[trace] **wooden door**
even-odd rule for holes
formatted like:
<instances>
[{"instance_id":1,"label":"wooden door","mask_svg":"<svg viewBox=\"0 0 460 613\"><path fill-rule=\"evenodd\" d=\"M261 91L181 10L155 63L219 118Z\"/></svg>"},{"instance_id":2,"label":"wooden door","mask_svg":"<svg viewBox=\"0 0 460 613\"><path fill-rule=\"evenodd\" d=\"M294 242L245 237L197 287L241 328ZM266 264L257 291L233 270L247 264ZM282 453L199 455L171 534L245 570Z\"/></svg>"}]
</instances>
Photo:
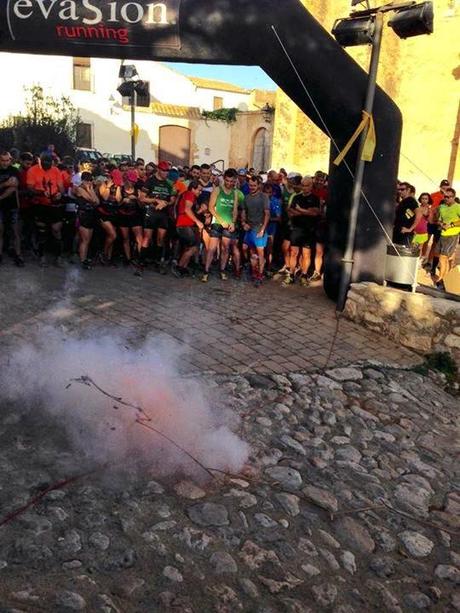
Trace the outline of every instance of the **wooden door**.
<instances>
[{"instance_id":1,"label":"wooden door","mask_svg":"<svg viewBox=\"0 0 460 613\"><path fill-rule=\"evenodd\" d=\"M268 132L266 128L261 128L257 130L254 138L252 162L252 166L255 168L256 172L265 172L268 170L266 166L269 162L269 147Z\"/></svg>"},{"instance_id":2,"label":"wooden door","mask_svg":"<svg viewBox=\"0 0 460 613\"><path fill-rule=\"evenodd\" d=\"M165 160L170 162L175 166L182 166L190 164L190 143L191 137L189 128L173 125L160 126L159 135L159 161Z\"/></svg>"}]
</instances>

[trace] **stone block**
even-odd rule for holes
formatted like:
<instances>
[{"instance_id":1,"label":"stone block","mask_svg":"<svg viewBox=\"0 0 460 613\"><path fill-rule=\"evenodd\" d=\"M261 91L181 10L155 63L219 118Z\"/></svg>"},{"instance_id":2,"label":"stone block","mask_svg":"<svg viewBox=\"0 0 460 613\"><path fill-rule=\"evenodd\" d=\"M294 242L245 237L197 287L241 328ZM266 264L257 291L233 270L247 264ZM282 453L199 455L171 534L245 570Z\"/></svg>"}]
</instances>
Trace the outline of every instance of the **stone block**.
<instances>
[{"instance_id":1,"label":"stone block","mask_svg":"<svg viewBox=\"0 0 460 613\"><path fill-rule=\"evenodd\" d=\"M350 319L356 321L356 320L358 316L358 306L354 299L352 299L348 295L347 301L345 305L344 313L345 317L349 318Z\"/></svg>"},{"instance_id":2,"label":"stone block","mask_svg":"<svg viewBox=\"0 0 460 613\"><path fill-rule=\"evenodd\" d=\"M402 299L400 295L394 292L389 291L382 297L381 304L382 309L387 313L391 314L397 311L401 307Z\"/></svg>"},{"instance_id":3,"label":"stone block","mask_svg":"<svg viewBox=\"0 0 460 613\"><path fill-rule=\"evenodd\" d=\"M380 325L384 322L383 318L373 314L368 311L364 313L364 320L370 324Z\"/></svg>"},{"instance_id":4,"label":"stone block","mask_svg":"<svg viewBox=\"0 0 460 613\"><path fill-rule=\"evenodd\" d=\"M399 322L387 326L386 331L386 335L391 339L397 342L401 341L400 340L401 330L401 326Z\"/></svg>"},{"instance_id":5,"label":"stone block","mask_svg":"<svg viewBox=\"0 0 460 613\"><path fill-rule=\"evenodd\" d=\"M351 290L348 294L348 300L352 300L358 304L365 305L367 301L365 296L363 293L359 293L355 291Z\"/></svg>"},{"instance_id":6,"label":"stone block","mask_svg":"<svg viewBox=\"0 0 460 613\"><path fill-rule=\"evenodd\" d=\"M384 296L386 291L386 288L382 286L375 285L368 290L367 295L370 299L380 302Z\"/></svg>"},{"instance_id":7,"label":"stone block","mask_svg":"<svg viewBox=\"0 0 460 613\"><path fill-rule=\"evenodd\" d=\"M402 345L423 353L431 351L432 346L432 337L428 335L412 334L410 332L406 332L400 336L400 341Z\"/></svg>"},{"instance_id":8,"label":"stone block","mask_svg":"<svg viewBox=\"0 0 460 613\"><path fill-rule=\"evenodd\" d=\"M460 308L457 303L443 299L432 299L430 305L432 310L437 314L444 317L449 314L455 316L458 310L460 316Z\"/></svg>"},{"instance_id":9,"label":"stone block","mask_svg":"<svg viewBox=\"0 0 460 613\"><path fill-rule=\"evenodd\" d=\"M460 337L455 334L448 334L445 338L445 343L448 347L453 348L460 349Z\"/></svg>"}]
</instances>

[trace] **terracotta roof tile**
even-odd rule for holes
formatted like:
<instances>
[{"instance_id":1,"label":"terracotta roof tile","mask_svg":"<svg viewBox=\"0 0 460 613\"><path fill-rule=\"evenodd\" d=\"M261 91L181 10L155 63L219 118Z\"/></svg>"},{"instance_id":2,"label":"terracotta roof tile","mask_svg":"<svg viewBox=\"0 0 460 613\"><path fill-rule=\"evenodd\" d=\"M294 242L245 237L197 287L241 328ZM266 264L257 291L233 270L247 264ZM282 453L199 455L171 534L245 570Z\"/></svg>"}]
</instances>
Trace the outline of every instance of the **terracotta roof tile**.
<instances>
[{"instance_id":1,"label":"terracotta roof tile","mask_svg":"<svg viewBox=\"0 0 460 613\"><path fill-rule=\"evenodd\" d=\"M196 77L188 77L196 87L207 89L212 89L230 92L237 93L245 94L249 94L252 90L245 89L238 86L230 83L217 80L208 79Z\"/></svg>"},{"instance_id":2,"label":"terracotta roof tile","mask_svg":"<svg viewBox=\"0 0 460 613\"><path fill-rule=\"evenodd\" d=\"M157 103L151 103L149 108L138 107L136 111L155 113L155 114L160 115L191 119L201 119L202 117L199 107L191 107L171 104Z\"/></svg>"}]
</instances>

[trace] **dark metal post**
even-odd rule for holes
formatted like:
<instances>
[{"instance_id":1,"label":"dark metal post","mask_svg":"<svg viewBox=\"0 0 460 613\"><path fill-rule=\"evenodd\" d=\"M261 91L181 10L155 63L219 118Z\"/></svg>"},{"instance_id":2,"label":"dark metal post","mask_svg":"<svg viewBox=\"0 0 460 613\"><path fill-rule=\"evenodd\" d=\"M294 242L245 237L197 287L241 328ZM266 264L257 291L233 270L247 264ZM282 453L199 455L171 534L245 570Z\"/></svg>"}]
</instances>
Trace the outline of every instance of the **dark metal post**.
<instances>
[{"instance_id":1,"label":"dark metal post","mask_svg":"<svg viewBox=\"0 0 460 613\"><path fill-rule=\"evenodd\" d=\"M353 259L356 231L365 165L366 162L361 159L362 153L366 138L367 130L364 130L361 136L353 186L352 197L346 247L344 255L342 260L343 264L338 298L336 310L340 312L344 310L347 295L351 279L354 260ZM375 30L373 39L372 50L366 96L364 109L367 113L372 114L376 88L376 84L383 29L383 12L377 12L375 22Z\"/></svg>"},{"instance_id":2,"label":"dark metal post","mask_svg":"<svg viewBox=\"0 0 460 613\"><path fill-rule=\"evenodd\" d=\"M136 150L135 127L135 118L136 96L136 91L133 84L133 88L130 100L131 100L131 155L134 161L136 158Z\"/></svg>"}]
</instances>

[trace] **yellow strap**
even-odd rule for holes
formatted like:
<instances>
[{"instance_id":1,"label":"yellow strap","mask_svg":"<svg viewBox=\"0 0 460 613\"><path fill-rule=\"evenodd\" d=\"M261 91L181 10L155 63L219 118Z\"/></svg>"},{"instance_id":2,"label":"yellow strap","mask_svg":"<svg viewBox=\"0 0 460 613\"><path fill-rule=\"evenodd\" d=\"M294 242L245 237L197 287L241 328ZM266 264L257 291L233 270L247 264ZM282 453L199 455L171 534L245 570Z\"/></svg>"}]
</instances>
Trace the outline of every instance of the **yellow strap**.
<instances>
[{"instance_id":1,"label":"yellow strap","mask_svg":"<svg viewBox=\"0 0 460 613\"><path fill-rule=\"evenodd\" d=\"M132 134L134 137L135 144L137 144L139 133L139 126L135 123L133 126L132 130Z\"/></svg>"},{"instance_id":2,"label":"yellow strap","mask_svg":"<svg viewBox=\"0 0 460 613\"><path fill-rule=\"evenodd\" d=\"M368 115L369 119L369 123L365 141L364 144L361 157L362 160L368 162L372 162L374 154L376 147L376 137L374 121L372 115Z\"/></svg>"},{"instance_id":3,"label":"yellow strap","mask_svg":"<svg viewBox=\"0 0 460 613\"><path fill-rule=\"evenodd\" d=\"M362 110L363 117L358 127L343 149L336 158L333 163L338 166L343 160L357 139L364 130L367 129L366 138L363 149L361 159L368 162L372 161L376 146L376 140L375 127L372 115Z\"/></svg>"}]
</instances>

